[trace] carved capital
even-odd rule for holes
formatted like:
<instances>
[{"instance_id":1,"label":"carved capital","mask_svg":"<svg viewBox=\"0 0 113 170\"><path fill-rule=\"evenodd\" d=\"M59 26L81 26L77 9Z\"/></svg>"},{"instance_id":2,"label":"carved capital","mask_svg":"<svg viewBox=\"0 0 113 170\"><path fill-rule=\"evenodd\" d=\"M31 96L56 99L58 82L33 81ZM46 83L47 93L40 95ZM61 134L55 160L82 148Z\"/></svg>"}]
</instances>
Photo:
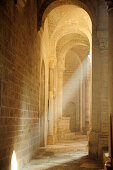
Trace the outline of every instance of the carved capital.
<instances>
[{"instance_id":1,"label":"carved capital","mask_svg":"<svg viewBox=\"0 0 113 170\"><path fill-rule=\"evenodd\" d=\"M113 11L113 0L105 0L108 6L108 11L112 9Z\"/></svg>"},{"instance_id":2,"label":"carved capital","mask_svg":"<svg viewBox=\"0 0 113 170\"><path fill-rule=\"evenodd\" d=\"M49 61L49 67L50 69L54 69L56 65L56 60L54 59L50 60Z\"/></svg>"}]
</instances>

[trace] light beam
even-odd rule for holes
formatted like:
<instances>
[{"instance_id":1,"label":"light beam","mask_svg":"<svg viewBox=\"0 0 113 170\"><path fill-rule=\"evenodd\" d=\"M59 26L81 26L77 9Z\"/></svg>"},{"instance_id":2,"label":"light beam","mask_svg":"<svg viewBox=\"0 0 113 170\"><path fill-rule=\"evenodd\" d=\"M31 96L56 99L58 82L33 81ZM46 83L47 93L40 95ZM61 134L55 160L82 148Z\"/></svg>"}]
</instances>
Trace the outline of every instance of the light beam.
<instances>
[{"instance_id":1,"label":"light beam","mask_svg":"<svg viewBox=\"0 0 113 170\"><path fill-rule=\"evenodd\" d=\"M17 161L15 151L13 151L11 162L11 170L17 170Z\"/></svg>"}]
</instances>

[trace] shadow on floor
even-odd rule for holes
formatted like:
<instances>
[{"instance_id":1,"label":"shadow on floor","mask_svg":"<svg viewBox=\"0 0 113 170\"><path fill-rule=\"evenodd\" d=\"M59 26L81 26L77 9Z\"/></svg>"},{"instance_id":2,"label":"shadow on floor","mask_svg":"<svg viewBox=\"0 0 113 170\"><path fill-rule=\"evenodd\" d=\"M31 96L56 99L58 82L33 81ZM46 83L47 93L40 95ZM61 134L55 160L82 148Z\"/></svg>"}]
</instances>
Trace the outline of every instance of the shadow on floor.
<instances>
[{"instance_id":1,"label":"shadow on floor","mask_svg":"<svg viewBox=\"0 0 113 170\"><path fill-rule=\"evenodd\" d=\"M90 160L88 156L84 156L80 158L81 159L71 161L66 163L61 164L50 168L45 169L47 168L44 169L46 170L102 170L102 165L97 161L95 161L91 159Z\"/></svg>"},{"instance_id":2,"label":"shadow on floor","mask_svg":"<svg viewBox=\"0 0 113 170\"><path fill-rule=\"evenodd\" d=\"M65 142L61 144L52 145L48 145L48 146L44 148L40 148L40 150L34 157L22 170L102 170L102 166L101 166L100 162L93 160L88 157L88 151L87 147L88 141L86 140L76 139L78 140L67 142L69 143Z\"/></svg>"}]
</instances>

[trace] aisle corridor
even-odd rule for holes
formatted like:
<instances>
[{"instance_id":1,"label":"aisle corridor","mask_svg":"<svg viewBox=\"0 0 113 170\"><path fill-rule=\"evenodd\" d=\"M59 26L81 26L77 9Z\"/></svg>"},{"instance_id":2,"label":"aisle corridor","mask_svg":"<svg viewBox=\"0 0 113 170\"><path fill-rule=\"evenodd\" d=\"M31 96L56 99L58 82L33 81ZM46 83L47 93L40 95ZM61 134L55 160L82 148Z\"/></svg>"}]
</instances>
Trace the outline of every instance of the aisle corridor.
<instances>
[{"instance_id":1,"label":"aisle corridor","mask_svg":"<svg viewBox=\"0 0 113 170\"><path fill-rule=\"evenodd\" d=\"M92 160L88 158L87 140L79 139L75 140L77 141L69 141L67 142L63 141L62 144L50 145L44 148L42 146L39 153L37 153L30 163L27 165L21 170L98 170L102 169L102 168L99 162L97 161Z\"/></svg>"},{"instance_id":2,"label":"aisle corridor","mask_svg":"<svg viewBox=\"0 0 113 170\"><path fill-rule=\"evenodd\" d=\"M111 135L113 124L113 0L0 0L0 170L94 170L103 169L98 161L101 160L103 167L109 165L113 169L112 161L113 145L113 135Z\"/></svg>"}]
</instances>

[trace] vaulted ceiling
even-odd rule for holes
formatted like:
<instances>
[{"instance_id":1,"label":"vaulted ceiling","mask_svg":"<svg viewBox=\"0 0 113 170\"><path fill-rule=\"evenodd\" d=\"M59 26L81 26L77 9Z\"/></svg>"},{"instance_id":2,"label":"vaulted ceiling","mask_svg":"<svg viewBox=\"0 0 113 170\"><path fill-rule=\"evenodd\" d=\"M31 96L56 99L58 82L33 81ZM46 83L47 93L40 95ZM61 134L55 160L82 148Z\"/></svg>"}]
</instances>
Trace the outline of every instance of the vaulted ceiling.
<instances>
[{"instance_id":1,"label":"vaulted ceiling","mask_svg":"<svg viewBox=\"0 0 113 170\"><path fill-rule=\"evenodd\" d=\"M61 5L51 10L51 11L47 16L46 20L48 24L48 31L49 37L50 43L49 41L50 49L50 56L54 56L57 60L58 61L58 65L63 66L65 65L65 57L66 55L70 50L73 51L73 56L75 53L75 59L77 58L76 56L78 56L79 60L82 62L85 57L90 53L90 49L92 41L92 23L90 18L87 12L83 9L75 5Z\"/></svg>"}]
</instances>

